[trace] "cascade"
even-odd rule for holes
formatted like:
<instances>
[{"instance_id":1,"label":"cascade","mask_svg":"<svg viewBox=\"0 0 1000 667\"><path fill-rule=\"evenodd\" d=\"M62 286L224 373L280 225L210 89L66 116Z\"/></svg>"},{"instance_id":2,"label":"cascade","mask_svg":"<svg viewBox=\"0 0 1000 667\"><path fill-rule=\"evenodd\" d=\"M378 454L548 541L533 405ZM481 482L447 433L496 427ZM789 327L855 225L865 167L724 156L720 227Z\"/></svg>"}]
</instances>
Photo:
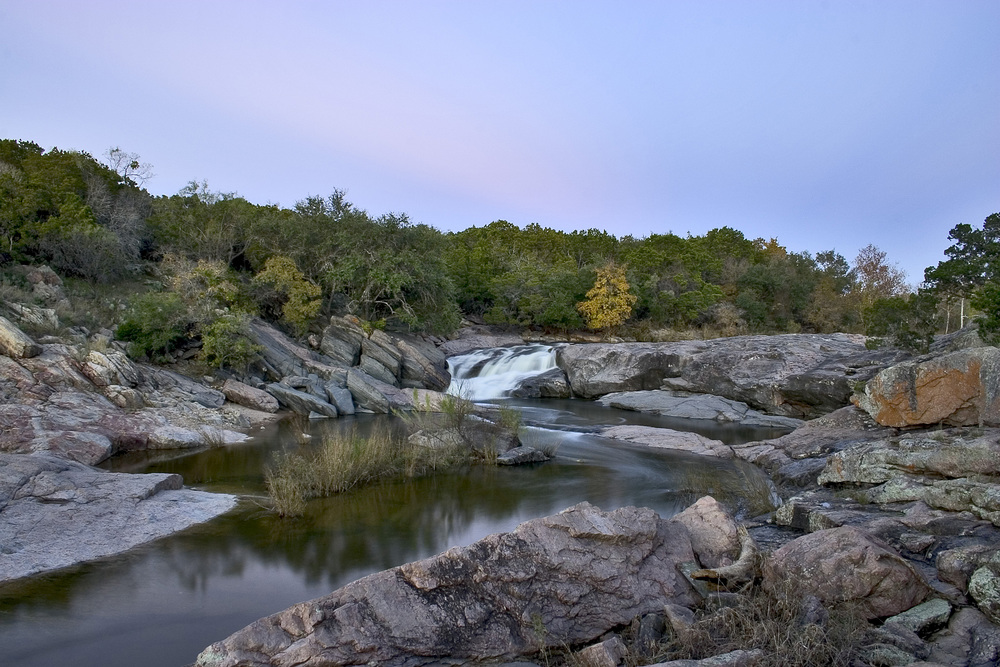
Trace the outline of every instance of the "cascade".
<instances>
[{"instance_id":1,"label":"cascade","mask_svg":"<svg viewBox=\"0 0 1000 667\"><path fill-rule=\"evenodd\" d=\"M500 348L489 348L451 357L447 362L453 379L446 392L475 401L486 400L508 396L522 381L556 367L554 346L535 344Z\"/></svg>"}]
</instances>

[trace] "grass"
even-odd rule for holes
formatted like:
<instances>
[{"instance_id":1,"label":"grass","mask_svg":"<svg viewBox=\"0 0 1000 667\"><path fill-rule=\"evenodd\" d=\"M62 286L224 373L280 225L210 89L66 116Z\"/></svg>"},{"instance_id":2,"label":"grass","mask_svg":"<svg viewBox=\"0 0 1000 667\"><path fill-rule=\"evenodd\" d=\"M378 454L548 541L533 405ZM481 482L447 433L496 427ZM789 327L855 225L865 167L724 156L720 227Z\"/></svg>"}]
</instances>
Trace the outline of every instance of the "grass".
<instances>
[{"instance_id":1,"label":"grass","mask_svg":"<svg viewBox=\"0 0 1000 667\"><path fill-rule=\"evenodd\" d=\"M433 448L414 446L394 436L385 429L365 438L355 432L328 436L314 452L305 454L282 453L265 472L265 482L275 510L280 516L293 517L303 513L306 501L312 498L325 497L388 478L407 476L413 477L470 463L474 457L468 449L454 446Z\"/></svg>"}]
</instances>

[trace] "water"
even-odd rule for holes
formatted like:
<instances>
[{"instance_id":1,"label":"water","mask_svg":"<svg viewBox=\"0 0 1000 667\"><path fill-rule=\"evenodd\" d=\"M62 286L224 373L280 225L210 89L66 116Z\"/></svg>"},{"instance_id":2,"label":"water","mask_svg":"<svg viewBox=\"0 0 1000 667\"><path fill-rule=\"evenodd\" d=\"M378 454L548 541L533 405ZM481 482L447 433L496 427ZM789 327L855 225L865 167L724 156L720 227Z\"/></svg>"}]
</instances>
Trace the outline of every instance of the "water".
<instances>
[{"instance_id":1,"label":"water","mask_svg":"<svg viewBox=\"0 0 1000 667\"><path fill-rule=\"evenodd\" d=\"M472 542L491 533L508 530L527 519L552 514L585 499L606 510L632 504L650 507L668 517L708 493L742 515L754 515L770 509L770 486L757 469L749 465L629 446L593 434L602 425L630 423L689 428L732 443L776 434L707 422L686 422L626 412L579 400L504 401L522 410L525 442L556 448L556 458L547 464L513 469L481 467L418 479L393 481L310 503L304 518L282 521L262 508L263 468L278 450L309 450L326 432L344 429L401 428L397 419L372 415L303 424L282 423L260 434L251 443L191 453L164 452L138 453L111 461L108 467L118 471L182 473L188 485L211 491L237 493L245 498L236 510L213 521L118 556L0 587L0 664L36 667L63 665L177 667L192 663L200 650L258 618L331 591L361 576ZM314 439L302 444L300 429L309 428ZM535 352L516 355L518 364Z\"/></svg>"},{"instance_id":2,"label":"water","mask_svg":"<svg viewBox=\"0 0 1000 667\"><path fill-rule=\"evenodd\" d=\"M520 381L556 367L554 347L545 345L522 345L504 348L490 348L476 351L449 359L449 369L453 380L448 392L475 401L479 401L507 396L517 385Z\"/></svg>"}]
</instances>

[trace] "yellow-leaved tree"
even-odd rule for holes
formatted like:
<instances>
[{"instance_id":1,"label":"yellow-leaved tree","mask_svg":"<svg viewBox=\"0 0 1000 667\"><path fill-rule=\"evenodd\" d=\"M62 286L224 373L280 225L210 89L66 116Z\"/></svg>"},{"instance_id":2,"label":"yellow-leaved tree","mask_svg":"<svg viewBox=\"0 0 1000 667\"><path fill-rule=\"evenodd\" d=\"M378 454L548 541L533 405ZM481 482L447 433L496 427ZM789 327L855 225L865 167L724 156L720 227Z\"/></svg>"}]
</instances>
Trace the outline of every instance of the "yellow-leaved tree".
<instances>
[{"instance_id":1,"label":"yellow-leaved tree","mask_svg":"<svg viewBox=\"0 0 1000 667\"><path fill-rule=\"evenodd\" d=\"M253 278L253 284L258 287L268 287L274 292L274 296L280 304L282 318L300 335L305 333L310 323L317 315L321 306L321 288L309 281L297 267L293 259L287 256L277 255L268 259L265 263L264 269Z\"/></svg>"},{"instance_id":2,"label":"yellow-leaved tree","mask_svg":"<svg viewBox=\"0 0 1000 667\"><path fill-rule=\"evenodd\" d=\"M611 262L596 270L597 276L594 285L586 294L587 300L578 303L577 308L583 316L589 329L596 330L618 326L627 321L637 300L636 296L630 293L630 286L627 280L625 267Z\"/></svg>"}]
</instances>

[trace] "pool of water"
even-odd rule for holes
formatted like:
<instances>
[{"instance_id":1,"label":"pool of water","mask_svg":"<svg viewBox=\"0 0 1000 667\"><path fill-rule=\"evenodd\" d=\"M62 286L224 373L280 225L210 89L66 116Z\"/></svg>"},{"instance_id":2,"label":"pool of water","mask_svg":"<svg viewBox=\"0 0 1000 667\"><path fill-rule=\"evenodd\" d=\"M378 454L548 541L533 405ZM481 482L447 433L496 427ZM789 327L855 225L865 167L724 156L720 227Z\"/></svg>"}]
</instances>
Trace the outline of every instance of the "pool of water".
<instances>
[{"instance_id":1,"label":"pool of water","mask_svg":"<svg viewBox=\"0 0 1000 667\"><path fill-rule=\"evenodd\" d=\"M637 423L693 430L731 443L776 436L777 432L647 416L576 400L509 401L523 412L522 441L556 450L554 461L518 468L475 467L416 479L397 480L310 502L305 516L292 520L278 518L265 508L263 471L276 452L314 448L327 431L404 427L391 417L366 415L331 421L284 423L263 431L250 443L189 453L168 452L140 453L115 459L105 466L121 472L179 472L190 487L241 495L239 507L222 517L114 557L0 586L0 664L33 667L64 665L177 667L192 664L201 649L261 617L331 591L361 576L472 542L494 532L507 531L525 520L554 513L585 500L607 510L628 505L649 506L664 516L673 515L704 494L712 494L736 512L748 517L770 510L771 486L754 466L659 450L634 447L593 435L603 425ZM313 438L299 437L305 429Z\"/></svg>"}]
</instances>

